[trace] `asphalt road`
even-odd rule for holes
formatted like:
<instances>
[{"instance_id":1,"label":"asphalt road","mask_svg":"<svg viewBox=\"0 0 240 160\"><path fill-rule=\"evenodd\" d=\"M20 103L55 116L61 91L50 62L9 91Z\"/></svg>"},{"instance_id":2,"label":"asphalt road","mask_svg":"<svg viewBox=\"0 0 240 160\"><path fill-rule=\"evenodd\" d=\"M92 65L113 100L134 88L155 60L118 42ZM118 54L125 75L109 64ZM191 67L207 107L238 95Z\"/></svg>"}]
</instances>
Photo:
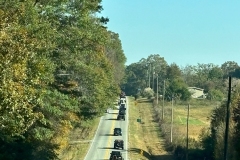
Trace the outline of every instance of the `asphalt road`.
<instances>
[{"instance_id":1,"label":"asphalt road","mask_svg":"<svg viewBox=\"0 0 240 160\"><path fill-rule=\"evenodd\" d=\"M127 150L128 146L128 100L126 103L126 117L125 121L121 120L117 120L118 111L118 106L115 107L109 110L109 113L107 113L102 117L101 117L97 131L96 131L94 139L93 139L87 154L84 160L109 160L111 151L118 151L122 152L122 153L124 160L128 160ZM124 140L124 150L120 149L115 149L113 148L115 139L120 139ZM122 136L114 136L113 133L114 128L121 128L122 130Z\"/></svg>"}]
</instances>

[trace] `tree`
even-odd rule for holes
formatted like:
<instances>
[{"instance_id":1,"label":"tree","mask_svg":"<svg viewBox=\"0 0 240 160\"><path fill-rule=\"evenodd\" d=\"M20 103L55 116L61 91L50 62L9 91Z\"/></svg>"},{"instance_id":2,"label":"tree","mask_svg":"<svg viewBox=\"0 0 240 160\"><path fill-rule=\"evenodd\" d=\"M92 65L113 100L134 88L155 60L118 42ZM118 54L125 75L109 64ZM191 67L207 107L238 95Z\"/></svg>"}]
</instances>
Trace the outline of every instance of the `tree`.
<instances>
[{"instance_id":1,"label":"tree","mask_svg":"<svg viewBox=\"0 0 240 160\"><path fill-rule=\"evenodd\" d=\"M134 63L126 67L126 78L125 76L126 81L123 85L122 83L122 88L125 88L125 91L127 95L134 95L138 93L140 88L140 90L143 90L146 86L146 79L143 77L146 77L146 73L142 71L144 70L143 69L141 63Z\"/></svg>"},{"instance_id":2,"label":"tree","mask_svg":"<svg viewBox=\"0 0 240 160\"><path fill-rule=\"evenodd\" d=\"M99 0L87 1L80 0L70 1L61 0L51 1L6 1L0 0L0 49L1 53L0 58L0 71L2 76L0 78L0 96L1 100L0 105L0 127L1 142L0 159L4 159L8 158L13 159L53 159L57 158L57 154L66 146L68 139L68 135L74 125L81 123L81 120L94 118L104 112L105 108L112 104L119 92L119 84L123 75L122 72L117 78L117 71L124 71L125 56L121 50L120 41L113 43L111 47L118 46L116 53L116 61L119 60L118 69L112 70L114 61L108 56L105 48L110 42L110 38L112 33L108 32L104 26L107 21L104 17L96 17L95 13L102 10Z\"/></svg>"},{"instance_id":3,"label":"tree","mask_svg":"<svg viewBox=\"0 0 240 160\"><path fill-rule=\"evenodd\" d=\"M181 78L177 78L179 79L174 79L170 81L169 80L169 84L167 88L166 89L165 97L169 98L168 99L169 101L173 97L177 99L183 100L185 101L190 99L191 98L191 94L188 90L187 86Z\"/></svg>"},{"instance_id":4,"label":"tree","mask_svg":"<svg viewBox=\"0 0 240 160\"><path fill-rule=\"evenodd\" d=\"M233 109L233 120L235 124L235 127L233 133L234 131L234 135L232 141L234 142L231 142L235 145L233 147L235 151L236 152L232 151L231 152L233 155L234 153L234 158L237 159L240 155L240 153L238 152L240 148L239 142L240 142L239 140L240 136L239 138L240 124L240 96L237 96L233 103L234 104ZM238 87L238 92L239 90L239 85Z\"/></svg>"},{"instance_id":5,"label":"tree","mask_svg":"<svg viewBox=\"0 0 240 160\"><path fill-rule=\"evenodd\" d=\"M124 76L125 70L125 66L126 58L123 52L120 39L119 40L119 35L113 32L109 31L108 32L110 37L106 45L105 46L105 53L107 57L110 61L112 65L114 72L114 80L119 84L120 84Z\"/></svg>"},{"instance_id":6,"label":"tree","mask_svg":"<svg viewBox=\"0 0 240 160\"><path fill-rule=\"evenodd\" d=\"M158 78L160 82L164 82L163 81L166 77L167 71L167 67L168 65L164 58L165 57L162 57L158 54L152 54L148 56L146 60L147 64L151 64L152 75L154 72L154 77L153 77L155 80L157 75L160 77ZM155 82L153 89L155 92L156 90L156 84Z\"/></svg>"},{"instance_id":7,"label":"tree","mask_svg":"<svg viewBox=\"0 0 240 160\"><path fill-rule=\"evenodd\" d=\"M170 80L177 78L182 77L182 74L180 68L176 65L178 64L173 63L168 66L167 67L167 73L166 78Z\"/></svg>"},{"instance_id":8,"label":"tree","mask_svg":"<svg viewBox=\"0 0 240 160\"><path fill-rule=\"evenodd\" d=\"M239 67L237 63L237 62L232 61L228 61L226 62L221 65L221 70L222 68L224 78L227 78L230 74L230 73L235 71L235 69L237 69Z\"/></svg>"},{"instance_id":9,"label":"tree","mask_svg":"<svg viewBox=\"0 0 240 160\"><path fill-rule=\"evenodd\" d=\"M229 73L233 76L231 77L240 78L240 67L236 68L233 72Z\"/></svg>"},{"instance_id":10,"label":"tree","mask_svg":"<svg viewBox=\"0 0 240 160\"><path fill-rule=\"evenodd\" d=\"M195 66L189 65L186 66L181 69L183 80L184 78L185 83L189 86L199 86L195 83L197 83L197 75L195 71Z\"/></svg>"},{"instance_id":11,"label":"tree","mask_svg":"<svg viewBox=\"0 0 240 160\"><path fill-rule=\"evenodd\" d=\"M54 73L55 66L48 57L48 55L54 47L54 43L50 39L53 30L51 30L49 23L39 18L38 13L33 7L33 3L29 1L24 2L14 1L5 1L3 5L0 6L0 17L1 21L0 32L0 46L1 53L0 60L0 70L1 74L0 83L1 88L0 93L1 102L0 105L0 116L2 120L0 122L1 144L3 144L0 153L0 157L12 159L31 159L34 146L36 146L35 139L28 139L27 132L39 121L43 119L44 115L40 112L36 112L36 106L40 106L42 102L41 97L45 90L47 85L51 84L54 80L53 71ZM53 153L56 146L52 148L41 149L48 152L50 154L44 154L45 158L53 158L57 155ZM46 145L43 140L41 145ZM12 147L12 151L8 149Z\"/></svg>"}]
</instances>

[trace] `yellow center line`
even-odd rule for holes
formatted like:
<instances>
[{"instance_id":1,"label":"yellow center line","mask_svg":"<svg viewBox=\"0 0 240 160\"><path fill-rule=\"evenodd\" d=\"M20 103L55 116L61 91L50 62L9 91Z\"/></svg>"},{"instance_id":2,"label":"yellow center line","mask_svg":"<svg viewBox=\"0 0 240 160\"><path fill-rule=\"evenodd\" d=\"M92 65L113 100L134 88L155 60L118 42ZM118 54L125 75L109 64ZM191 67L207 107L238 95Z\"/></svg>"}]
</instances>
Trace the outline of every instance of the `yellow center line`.
<instances>
[{"instance_id":1,"label":"yellow center line","mask_svg":"<svg viewBox=\"0 0 240 160\"><path fill-rule=\"evenodd\" d=\"M112 147L111 144L111 143L113 136L109 136L107 143L106 149L104 157L104 159L108 159L110 155L110 149L108 148ZM115 127L116 120L113 120L111 127L111 131L115 130L114 129L114 125Z\"/></svg>"}]
</instances>

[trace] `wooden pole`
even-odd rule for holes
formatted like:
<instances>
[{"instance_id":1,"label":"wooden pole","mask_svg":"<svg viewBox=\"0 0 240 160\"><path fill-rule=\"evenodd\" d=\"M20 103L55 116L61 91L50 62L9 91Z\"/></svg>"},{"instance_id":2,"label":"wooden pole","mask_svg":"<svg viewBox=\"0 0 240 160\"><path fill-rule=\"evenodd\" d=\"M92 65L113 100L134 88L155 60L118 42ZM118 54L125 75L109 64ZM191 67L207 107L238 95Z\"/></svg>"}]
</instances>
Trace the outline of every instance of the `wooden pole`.
<instances>
[{"instance_id":1,"label":"wooden pole","mask_svg":"<svg viewBox=\"0 0 240 160\"><path fill-rule=\"evenodd\" d=\"M188 160L188 143L189 137L188 139L189 135L188 136L189 132L189 114L190 106L188 103L187 116L187 134L186 147L186 160Z\"/></svg>"},{"instance_id":2,"label":"wooden pole","mask_svg":"<svg viewBox=\"0 0 240 160\"><path fill-rule=\"evenodd\" d=\"M170 141L172 144L173 134L173 96L172 98L172 105L171 118L171 136Z\"/></svg>"},{"instance_id":3,"label":"wooden pole","mask_svg":"<svg viewBox=\"0 0 240 160\"><path fill-rule=\"evenodd\" d=\"M158 105L158 74L157 76L157 107Z\"/></svg>"},{"instance_id":4,"label":"wooden pole","mask_svg":"<svg viewBox=\"0 0 240 160\"><path fill-rule=\"evenodd\" d=\"M228 95L227 107L226 120L226 126L225 130L224 145L224 160L227 160L228 144L228 140L229 126L230 109L231 93L231 76L229 76L229 80Z\"/></svg>"},{"instance_id":5,"label":"wooden pole","mask_svg":"<svg viewBox=\"0 0 240 160\"><path fill-rule=\"evenodd\" d=\"M149 82L148 86L150 89L150 76L151 64L150 65L148 74L149 78Z\"/></svg>"},{"instance_id":6,"label":"wooden pole","mask_svg":"<svg viewBox=\"0 0 240 160\"><path fill-rule=\"evenodd\" d=\"M162 121L164 118L164 106L165 92L165 79L163 82L163 97L162 102L163 100L162 109Z\"/></svg>"},{"instance_id":7,"label":"wooden pole","mask_svg":"<svg viewBox=\"0 0 240 160\"><path fill-rule=\"evenodd\" d=\"M152 69L153 78L153 82L152 87L154 93L155 93L154 90L154 76L155 72L154 71L154 66Z\"/></svg>"}]
</instances>

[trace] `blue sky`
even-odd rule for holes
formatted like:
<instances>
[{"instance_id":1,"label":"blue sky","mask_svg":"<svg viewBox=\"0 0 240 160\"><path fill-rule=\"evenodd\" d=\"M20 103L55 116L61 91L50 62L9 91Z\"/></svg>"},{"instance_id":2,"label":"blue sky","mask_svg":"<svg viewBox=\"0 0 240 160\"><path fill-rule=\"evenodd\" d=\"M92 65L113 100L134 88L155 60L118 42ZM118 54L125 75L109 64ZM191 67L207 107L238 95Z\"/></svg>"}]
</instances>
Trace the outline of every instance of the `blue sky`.
<instances>
[{"instance_id":1,"label":"blue sky","mask_svg":"<svg viewBox=\"0 0 240 160\"><path fill-rule=\"evenodd\" d=\"M137 62L142 58L146 58L152 54L158 54L165 59L168 64L175 63L180 66L192 65L196 65L199 63L212 63L218 65L220 65L227 61L236 61L240 66L240 0L234 0L228 1L226 0L102 0L103 11L102 11L101 15L110 19L107 25L108 29L119 34L123 49L127 59L126 65Z\"/></svg>"}]
</instances>

